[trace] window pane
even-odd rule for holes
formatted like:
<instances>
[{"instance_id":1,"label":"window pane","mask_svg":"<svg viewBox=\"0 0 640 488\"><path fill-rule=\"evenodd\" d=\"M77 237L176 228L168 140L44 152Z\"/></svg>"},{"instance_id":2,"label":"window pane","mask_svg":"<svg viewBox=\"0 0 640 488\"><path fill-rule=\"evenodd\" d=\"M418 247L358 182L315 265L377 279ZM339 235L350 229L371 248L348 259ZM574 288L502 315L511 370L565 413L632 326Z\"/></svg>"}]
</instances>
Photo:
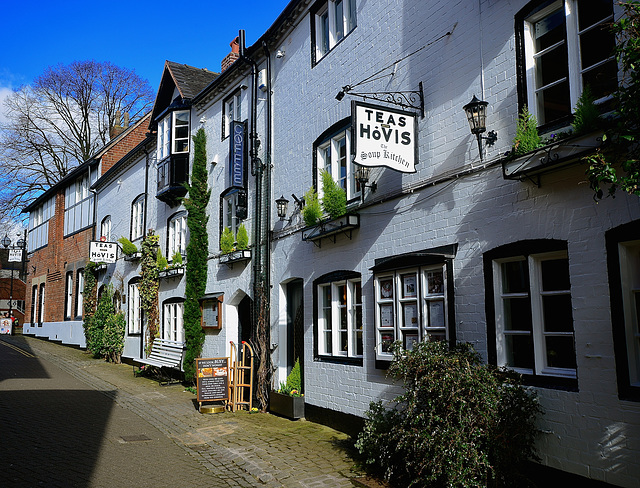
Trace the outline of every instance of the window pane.
<instances>
[{"instance_id":1,"label":"window pane","mask_svg":"<svg viewBox=\"0 0 640 488\"><path fill-rule=\"evenodd\" d=\"M505 335L505 341L506 365L510 367L519 368L533 369L534 365L533 352L533 347L532 338L530 334L524 335Z\"/></svg>"},{"instance_id":2,"label":"window pane","mask_svg":"<svg viewBox=\"0 0 640 488\"><path fill-rule=\"evenodd\" d=\"M542 296L543 304L544 330L548 332L573 332L573 325L571 303L571 296L567 294L561 295Z\"/></svg>"},{"instance_id":3,"label":"window pane","mask_svg":"<svg viewBox=\"0 0 640 488\"><path fill-rule=\"evenodd\" d=\"M539 57L536 62L536 72L537 76L536 81L537 87L541 88L550 84L568 78L567 49L566 44L562 44Z\"/></svg>"},{"instance_id":4,"label":"window pane","mask_svg":"<svg viewBox=\"0 0 640 488\"><path fill-rule=\"evenodd\" d=\"M347 166L348 160L346 152L346 137L343 137L337 141L337 146L338 160L339 172L338 183L340 187L346 190L347 172Z\"/></svg>"},{"instance_id":5,"label":"window pane","mask_svg":"<svg viewBox=\"0 0 640 488\"><path fill-rule=\"evenodd\" d=\"M393 314L393 305L389 304L385 305L380 304L380 327L394 327Z\"/></svg>"},{"instance_id":6,"label":"window pane","mask_svg":"<svg viewBox=\"0 0 640 488\"><path fill-rule=\"evenodd\" d=\"M526 261L524 260L503 263L501 266L502 272L502 292L506 294L511 293L524 293L528 292L527 271Z\"/></svg>"},{"instance_id":7,"label":"window pane","mask_svg":"<svg viewBox=\"0 0 640 488\"><path fill-rule=\"evenodd\" d=\"M545 340L547 352L547 366L551 367L575 369L576 365L573 334L569 336L547 336Z\"/></svg>"},{"instance_id":8,"label":"window pane","mask_svg":"<svg viewBox=\"0 0 640 488\"><path fill-rule=\"evenodd\" d=\"M536 52L539 52L553 45L566 39L566 27L565 16L563 7L560 8L534 24L534 28Z\"/></svg>"},{"instance_id":9,"label":"window pane","mask_svg":"<svg viewBox=\"0 0 640 488\"><path fill-rule=\"evenodd\" d=\"M393 282L392 278L386 278L379 281L380 285L379 287L380 293L380 298L385 299L393 299Z\"/></svg>"},{"instance_id":10,"label":"window pane","mask_svg":"<svg viewBox=\"0 0 640 488\"><path fill-rule=\"evenodd\" d=\"M403 315L402 313L404 327L418 327L418 308L416 302L410 302L408 303L403 303L402 305Z\"/></svg>"},{"instance_id":11,"label":"window pane","mask_svg":"<svg viewBox=\"0 0 640 488\"><path fill-rule=\"evenodd\" d=\"M336 42L340 40L344 37L344 6L342 0L336 0L335 5L335 11L336 33Z\"/></svg>"},{"instance_id":12,"label":"window pane","mask_svg":"<svg viewBox=\"0 0 640 488\"><path fill-rule=\"evenodd\" d=\"M321 28L321 53L325 54L329 51L330 47L330 35L329 20L328 11L326 11L320 16Z\"/></svg>"},{"instance_id":13,"label":"window pane","mask_svg":"<svg viewBox=\"0 0 640 488\"><path fill-rule=\"evenodd\" d=\"M612 94L616 90L618 85L617 76L617 64L615 60L611 60L593 69L586 71L583 75L583 86L589 86L594 97L597 100Z\"/></svg>"},{"instance_id":14,"label":"window pane","mask_svg":"<svg viewBox=\"0 0 640 488\"><path fill-rule=\"evenodd\" d=\"M442 294L444 291L444 286L443 273L442 269L437 271L433 271L427 272L427 294Z\"/></svg>"},{"instance_id":15,"label":"window pane","mask_svg":"<svg viewBox=\"0 0 640 488\"><path fill-rule=\"evenodd\" d=\"M542 291L556 291L569 290L570 288L569 273L569 266L568 259L563 258L561 259L546 260L541 262L542 286Z\"/></svg>"},{"instance_id":16,"label":"window pane","mask_svg":"<svg viewBox=\"0 0 640 488\"><path fill-rule=\"evenodd\" d=\"M529 297L518 297L516 298L503 298L505 322L504 326L506 331L515 330L521 330L532 331L532 322L530 302Z\"/></svg>"},{"instance_id":17,"label":"window pane","mask_svg":"<svg viewBox=\"0 0 640 488\"><path fill-rule=\"evenodd\" d=\"M560 118L569 115L571 111L569 88L568 80L537 93L538 113L538 123L543 124Z\"/></svg>"},{"instance_id":18,"label":"window pane","mask_svg":"<svg viewBox=\"0 0 640 488\"><path fill-rule=\"evenodd\" d=\"M589 2L584 1L578 2L578 16L579 30L581 31L590 26L600 21L607 19L613 15L613 4L611 0L589 0Z\"/></svg>"}]
</instances>

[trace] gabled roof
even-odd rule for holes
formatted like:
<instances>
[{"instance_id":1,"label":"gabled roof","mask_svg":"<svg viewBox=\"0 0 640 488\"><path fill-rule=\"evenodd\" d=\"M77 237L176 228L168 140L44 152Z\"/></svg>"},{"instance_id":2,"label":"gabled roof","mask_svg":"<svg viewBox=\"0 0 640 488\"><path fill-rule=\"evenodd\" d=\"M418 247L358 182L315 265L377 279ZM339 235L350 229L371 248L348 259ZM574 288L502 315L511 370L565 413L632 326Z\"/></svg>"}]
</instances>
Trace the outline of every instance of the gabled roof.
<instances>
[{"instance_id":1,"label":"gabled roof","mask_svg":"<svg viewBox=\"0 0 640 488\"><path fill-rule=\"evenodd\" d=\"M184 64L166 61L160 84L154 105L150 123L152 127L155 123L155 119L173 102L174 87L177 89L182 99L182 103L187 103L215 79L220 74L205 69L197 68Z\"/></svg>"}]
</instances>

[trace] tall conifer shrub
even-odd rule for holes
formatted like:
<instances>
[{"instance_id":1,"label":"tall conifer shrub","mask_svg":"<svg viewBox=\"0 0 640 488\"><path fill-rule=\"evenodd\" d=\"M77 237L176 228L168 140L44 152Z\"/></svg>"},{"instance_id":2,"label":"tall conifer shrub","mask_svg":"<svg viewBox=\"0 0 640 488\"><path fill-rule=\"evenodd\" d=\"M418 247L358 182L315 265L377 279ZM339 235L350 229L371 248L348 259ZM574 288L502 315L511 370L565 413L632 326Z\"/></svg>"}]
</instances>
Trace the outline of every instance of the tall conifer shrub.
<instances>
[{"instance_id":1,"label":"tall conifer shrub","mask_svg":"<svg viewBox=\"0 0 640 488\"><path fill-rule=\"evenodd\" d=\"M190 234L190 240L187 246L187 254L184 313L185 341L185 353L184 368L186 380L191 380L195 379L195 359L200 355L204 339L204 333L201 327L201 311L198 299L204 295L206 286L209 247L207 229L208 218L206 210L210 197L207 180L206 133L201 127L193 137L194 145L194 158L191 182L187 187L189 193L183 202L188 212L187 223Z\"/></svg>"}]
</instances>

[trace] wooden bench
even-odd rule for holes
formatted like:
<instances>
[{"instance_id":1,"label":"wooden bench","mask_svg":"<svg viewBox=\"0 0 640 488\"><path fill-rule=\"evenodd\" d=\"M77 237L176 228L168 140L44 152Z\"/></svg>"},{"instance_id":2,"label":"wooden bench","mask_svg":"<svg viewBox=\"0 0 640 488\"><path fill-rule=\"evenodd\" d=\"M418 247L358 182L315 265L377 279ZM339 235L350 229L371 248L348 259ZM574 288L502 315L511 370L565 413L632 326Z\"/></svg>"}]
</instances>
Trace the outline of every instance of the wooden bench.
<instances>
[{"instance_id":1,"label":"wooden bench","mask_svg":"<svg viewBox=\"0 0 640 488\"><path fill-rule=\"evenodd\" d=\"M182 357L185 343L157 338L155 338L149 356L146 358L135 359L136 362L144 364L158 368L160 379L160 384L163 385L162 379L166 379L164 385L168 385L172 377L162 375L163 368L173 369L181 371Z\"/></svg>"}]
</instances>

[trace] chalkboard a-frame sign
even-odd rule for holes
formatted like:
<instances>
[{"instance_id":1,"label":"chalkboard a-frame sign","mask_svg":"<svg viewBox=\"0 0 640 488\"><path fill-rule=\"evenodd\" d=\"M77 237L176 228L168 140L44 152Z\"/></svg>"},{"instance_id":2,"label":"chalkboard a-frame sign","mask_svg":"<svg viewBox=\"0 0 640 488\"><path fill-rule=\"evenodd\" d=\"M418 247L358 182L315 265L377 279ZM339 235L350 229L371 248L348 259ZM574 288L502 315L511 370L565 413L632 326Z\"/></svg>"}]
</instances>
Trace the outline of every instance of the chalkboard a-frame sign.
<instances>
[{"instance_id":1,"label":"chalkboard a-frame sign","mask_svg":"<svg viewBox=\"0 0 640 488\"><path fill-rule=\"evenodd\" d=\"M197 378L197 392L198 402L211 401L227 401L229 398L229 374L228 357L223 358L196 358Z\"/></svg>"}]
</instances>

